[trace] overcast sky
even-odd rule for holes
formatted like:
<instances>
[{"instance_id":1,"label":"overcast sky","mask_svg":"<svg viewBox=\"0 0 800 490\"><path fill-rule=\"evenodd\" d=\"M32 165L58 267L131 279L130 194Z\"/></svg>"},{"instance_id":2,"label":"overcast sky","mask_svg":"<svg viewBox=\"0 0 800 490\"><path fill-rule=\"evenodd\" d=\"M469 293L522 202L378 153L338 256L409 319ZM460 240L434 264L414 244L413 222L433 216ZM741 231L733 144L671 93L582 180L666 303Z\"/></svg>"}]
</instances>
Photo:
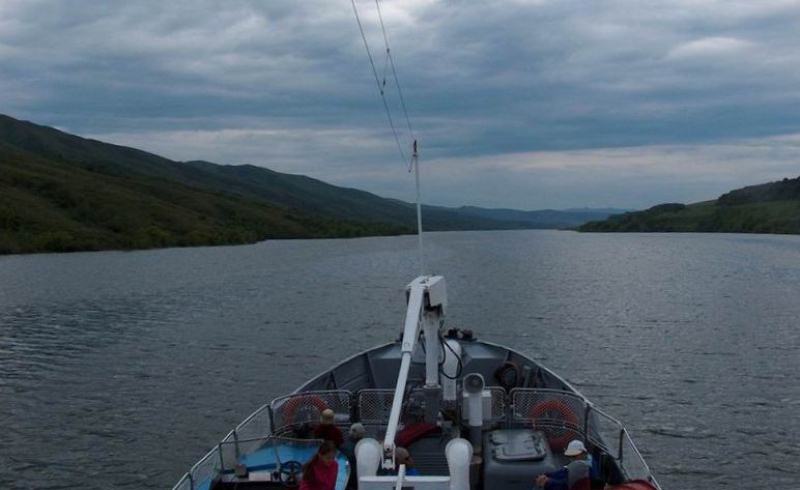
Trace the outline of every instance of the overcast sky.
<instances>
[{"instance_id":1,"label":"overcast sky","mask_svg":"<svg viewBox=\"0 0 800 490\"><path fill-rule=\"evenodd\" d=\"M800 174L800 1L768 0L467 1L381 0L382 9L409 113L421 145L425 201L436 204L527 208L612 207L638 208L668 201L690 202L708 199L737 186ZM413 199L413 181L400 159L386 119L349 0L175 1L77 1L1 0L0 5L0 112L85 136L137 147L179 160L201 159L228 164L251 163L408 200ZM385 65L374 0L357 1L380 76ZM386 86L398 127L402 118L392 80ZM409 144L406 130L399 136Z\"/></svg>"}]
</instances>

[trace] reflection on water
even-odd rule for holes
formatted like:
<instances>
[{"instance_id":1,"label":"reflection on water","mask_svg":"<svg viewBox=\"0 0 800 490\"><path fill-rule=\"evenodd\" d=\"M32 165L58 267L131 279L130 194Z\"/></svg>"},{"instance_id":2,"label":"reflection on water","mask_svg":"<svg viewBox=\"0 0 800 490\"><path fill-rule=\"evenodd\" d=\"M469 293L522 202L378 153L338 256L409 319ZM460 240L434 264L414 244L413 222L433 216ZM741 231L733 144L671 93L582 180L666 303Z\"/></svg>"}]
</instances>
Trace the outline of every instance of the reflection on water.
<instances>
[{"instance_id":1,"label":"reflection on water","mask_svg":"<svg viewBox=\"0 0 800 490\"><path fill-rule=\"evenodd\" d=\"M169 487L227 431L264 402L286 392L339 359L397 336L404 312L402 287L416 275L414 237L270 242L252 246L11 257L0 260L0 488L48 488ZM800 385L795 378L800 369L800 237L725 235L586 235L567 232L519 231L428 234L428 264L447 277L451 302L449 324L473 328L485 339L513 345L564 375L596 403L625 422L665 488L742 487L756 478L760 487L794 484L800 471Z\"/></svg>"}]
</instances>

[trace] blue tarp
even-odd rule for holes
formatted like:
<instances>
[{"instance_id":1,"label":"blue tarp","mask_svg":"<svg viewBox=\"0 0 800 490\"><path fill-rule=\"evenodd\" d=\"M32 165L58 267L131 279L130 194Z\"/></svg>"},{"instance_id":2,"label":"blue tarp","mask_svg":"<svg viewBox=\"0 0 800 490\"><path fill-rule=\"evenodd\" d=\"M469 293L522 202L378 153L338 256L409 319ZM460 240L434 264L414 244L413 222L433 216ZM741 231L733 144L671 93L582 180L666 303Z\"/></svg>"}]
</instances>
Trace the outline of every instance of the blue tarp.
<instances>
[{"instance_id":1,"label":"blue tarp","mask_svg":"<svg viewBox=\"0 0 800 490\"><path fill-rule=\"evenodd\" d=\"M316 445L304 445L285 443L286 444L269 445L249 454L241 456L239 463L246 465L249 471L276 470L278 460L284 463L288 461L296 461L304 463L311 459L317 450ZM336 458L339 468L337 477L336 490L344 490L349 476L349 463L346 457L339 451ZM211 479L197 484L194 489L201 490L211 490Z\"/></svg>"}]
</instances>

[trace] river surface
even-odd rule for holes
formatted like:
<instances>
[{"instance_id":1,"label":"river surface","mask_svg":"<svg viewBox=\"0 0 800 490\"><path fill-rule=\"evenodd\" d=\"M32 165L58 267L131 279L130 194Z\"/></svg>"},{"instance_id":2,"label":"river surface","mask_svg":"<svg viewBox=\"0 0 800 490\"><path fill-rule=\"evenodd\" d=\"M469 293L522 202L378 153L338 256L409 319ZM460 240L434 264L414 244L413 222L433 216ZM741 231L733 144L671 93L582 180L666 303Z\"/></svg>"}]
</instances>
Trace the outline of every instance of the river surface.
<instances>
[{"instance_id":1,"label":"river surface","mask_svg":"<svg viewBox=\"0 0 800 490\"><path fill-rule=\"evenodd\" d=\"M167 488L229 430L266 401L287 392L340 359L396 337L404 314L403 288L418 272L414 236L344 240L274 241L248 246L0 257L0 488ZM510 345L549 366L627 426L665 489L734 488L799 488L800 467L800 237L720 234L583 234L549 231L428 233L427 237L428 268L447 277L450 299L449 324L475 329L482 338Z\"/></svg>"}]
</instances>

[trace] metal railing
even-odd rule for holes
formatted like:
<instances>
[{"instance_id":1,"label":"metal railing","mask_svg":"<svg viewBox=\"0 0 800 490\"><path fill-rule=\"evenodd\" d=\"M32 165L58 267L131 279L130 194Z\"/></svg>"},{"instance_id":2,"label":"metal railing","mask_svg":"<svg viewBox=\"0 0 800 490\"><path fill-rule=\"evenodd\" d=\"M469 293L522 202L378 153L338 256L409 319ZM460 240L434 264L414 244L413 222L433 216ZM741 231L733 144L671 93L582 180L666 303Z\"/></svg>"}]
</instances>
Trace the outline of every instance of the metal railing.
<instances>
[{"instance_id":1,"label":"metal railing","mask_svg":"<svg viewBox=\"0 0 800 490\"><path fill-rule=\"evenodd\" d=\"M318 423L322 410L329 409L334 411L336 425L345 425L350 423L352 392L345 390L327 390L323 391L312 391L293 394L275 399L269 405L271 414L272 430L274 434L282 434L294 428L307 424Z\"/></svg>"},{"instance_id":2,"label":"metal railing","mask_svg":"<svg viewBox=\"0 0 800 490\"><path fill-rule=\"evenodd\" d=\"M577 434L582 433L586 423L586 410L584 400L576 394L548 389L514 389L510 394L512 405L512 421L525 424L529 424L534 428L545 433L553 451L560 452L564 450L566 446Z\"/></svg>"},{"instance_id":3,"label":"metal railing","mask_svg":"<svg viewBox=\"0 0 800 490\"><path fill-rule=\"evenodd\" d=\"M358 419L362 424L369 425L386 425L389 417L394 397L394 389L362 389L357 394Z\"/></svg>"},{"instance_id":4,"label":"metal railing","mask_svg":"<svg viewBox=\"0 0 800 490\"><path fill-rule=\"evenodd\" d=\"M506 390L500 386L487 386L485 389L491 393L491 409L490 420L493 422L503 422L506 417L506 412L507 408L506 403Z\"/></svg>"},{"instance_id":5,"label":"metal railing","mask_svg":"<svg viewBox=\"0 0 800 490\"><path fill-rule=\"evenodd\" d=\"M293 439L281 437L299 426L317 422L322 409L331 408L334 412L337 425L345 425L351 423L352 403L357 403L362 423L383 424L391 404L394 390L366 389L358 392L357 396L346 390L309 391L280 397L261 407L244 420L198 462L178 482L172 490L195 490L210 487L210 482L224 471L230 471L241 458L263 448L272 441ZM554 451L561 451L572 438L579 436L614 459L626 479L644 479L661 489L649 467L623 425L576 393L550 389L530 388L514 388L506 397L503 388L489 387L492 394L492 421L503 423L508 427L521 426L531 427L544 432Z\"/></svg>"},{"instance_id":6,"label":"metal railing","mask_svg":"<svg viewBox=\"0 0 800 490\"><path fill-rule=\"evenodd\" d=\"M276 436L270 436L248 440L238 440L239 446L248 445L256 449L238 456L235 451L236 444L232 441L218 443L218 450L220 461L220 473L233 473L238 464L247 462L249 467L254 461L247 461L247 456L252 456L256 451L260 453L269 452L269 456L261 462L265 461L270 464L274 463L277 469L287 461L291 460L296 455L296 451L287 451L286 447L303 448L308 450L309 459L323 441L319 439L300 439Z\"/></svg>"},{"instance_id":7,"label":"metal railing","mask_svg":"<svg viewBox=\"0 0 800 490\"><path fill-rule=\"evenodd\" d=\"M385 427L388 422L394 399L395 389L361 389L356 396L356 402L358 421L367 426ZM400 417L400 423L405 424L412 423L421 419L424 415L425 394L423 388L416 388L406 391Z\"/></svg>"},{"instance_id":8,"label":"metal railing","mask_svg":"<svg viewBox=\"0 0 800 490\"><path fill-rule=\"evenodd\" d=\"M554 451L562 450L571 439L578 436L589 443L601 449L616 461L626 480L643 479L649 481L657 488L661 488L644 459L625 428L620 422L594 406L586 399L575 393L549 389L525 388L517 388L512 390L509 396L511 401L511 412L508 424L530 426L544 432Z\"/></svg>"},{"instance_id":9,"label":"metal railing","mask_svg":"<svg viewBox=\"0 0 800 490\"><path fill-rule=\"evenodd\" d=\"M265 404L254 412L238 425L229 435L229 437L236 437L244 439L262 436L272 434L272 418L270 411L269 404Z\"/></svg>"},{"instance_id":10,"label":"metal railing","mask_svg":"<svg viewBox=\"0 0 800 490\"><path fill-rule=\"evenodd\" d=\"M183 490L210 489L213 481L220 473L221 463L219 445L211 450L190 469L173 488L173 490Z\"/></svg>"},{"instance_id":11,"label":"metal railing","mask_svg":"<svg viewBox=\"0 0 800 490\"><path fill-rule=\"evenodd\" d=\"M338 423L349 423L351 392L344 390L328 390L298 393L278 398L256 410L227 435L183 476L172 490L195 490L209 488L214 479L224 471L232 470L231 462L238 461L244 456L261 449L271 441L278 440L286 441L294 439L277 437L300 424L316 422L322 410L329 408L333 409Z\"/></svg>"},{"instance_id":12,"label":"metal railing","mask_svg":"<svg viewBox=\"0 0 800 490\"><path fill-rule=\"evenodd\" d=\"M192 490L194 487L190 475L191 474L187 472L177 483L173 488L173 490Z\"/></svg>"}]
</instances>

